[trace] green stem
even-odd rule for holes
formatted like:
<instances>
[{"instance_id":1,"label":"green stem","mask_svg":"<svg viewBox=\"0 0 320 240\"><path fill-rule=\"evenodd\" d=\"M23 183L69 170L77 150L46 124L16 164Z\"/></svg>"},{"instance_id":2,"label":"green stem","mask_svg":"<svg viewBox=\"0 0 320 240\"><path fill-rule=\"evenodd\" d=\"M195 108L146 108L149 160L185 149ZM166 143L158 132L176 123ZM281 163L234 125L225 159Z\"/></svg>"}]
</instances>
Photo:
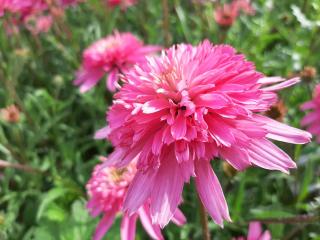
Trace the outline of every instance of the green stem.
<instances>
[{"instance_id":1,"label":"green stem","mask_svg":"<svg viewBox=\"0 0 320 240\"><path fill-rule=\"evenodd\" d=\"M170 47L171 37L169 29L169 9L168 0L162 0L163 19L163 25L162 23L164 38L164 42L166 47Z\"/></svg>"},{"instance_id":2,"label":"green stem","mask_svg":"<svg viewBox=\"0 0 320 240\"><path fill-rule=\"evenodd\" d=\"M210 232L208 226L208 218L204 207L198 195L199 211L200 217L202 228L203 236L203 240L210 240Z\"/></svg>"}]
</instances>

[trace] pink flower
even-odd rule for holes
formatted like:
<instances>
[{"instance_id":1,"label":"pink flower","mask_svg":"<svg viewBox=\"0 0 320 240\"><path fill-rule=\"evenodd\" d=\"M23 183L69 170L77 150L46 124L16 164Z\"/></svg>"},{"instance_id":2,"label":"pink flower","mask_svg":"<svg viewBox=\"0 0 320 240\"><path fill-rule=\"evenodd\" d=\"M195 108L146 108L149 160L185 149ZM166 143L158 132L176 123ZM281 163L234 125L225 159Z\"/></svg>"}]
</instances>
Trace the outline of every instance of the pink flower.
<instances>
[{"instance_id":1,"label":"pink flower","mask_svg":"<svg viewBox=\"0 0 320 240\"><path fill-rule=\"evenodd\" d=\"M249 226L249 229L247 238L243 237L238 237L233 239L236 240L272 240L270 232L268 230L264 232L262 230L261 224L258 222L251 222Z\"/></svg>"},{"instance_id":2,"label":"pink flower","mask_svg":"<svg viewBox=\"0 0 320 240\"><path fill-rule=\"evenodd\" d=\"M7 35L8 36L17 35L19 32L19 23L20 25L19 21L16 20L18 19L12 18L8 18L8 19L3 21L3 27Z\"/></svg>"},{"instance_id":3,"label":"pink flower","mask_svg":"<svg viewBox=\"0 0 320 240\"><path fill-rule=\"evenodd\" d=\"M7 33L10 34L14 33L13 29L15 29L19 26L23 25L34 34L38 34L41 32L48 32L53 22L53 18L50 14L56 17L63 12L64 8L68 7L69 5L73 5L82 0L0 0L0 17L6 12L11 13L10 17L6 27ZM15 23L11 26L9 24L11 23ZM56 14L57 16L53 15Z\"/></svg>"},{"instance_id":4,"label":"pink flower","mask_svg":"<svg viewBox=\"0 0 320 240\"><path fill-rule=\"evenodd\" d=\"M297 78L286 81L279 77L268 78L256 71L253 63L246 61L244 56L228 45L212 45L208 40L195 47L183 44L175 46L162 53L161 57L149 57L147 63L135 66L123 79L124 84L116 95L107 117L109 125L96 133L96 138L109 138L116 150L109 156L106 165L120 168L125 166L135 158L138 171L129 188L123 208L130 214L140 208L146 200L150 198L152 220L162 227L168 223L180 202L184 183L189 181L190 177L194 177L199 196L211 216L217 224L222 225L224 219L230 220L227 204L220 184L210 165L210 159L221 157L239 171L251 166L256 166L272 170L278 170L288 173L289 168L296 168L295 164L288 155L266 138L297 144L302 144L310 141L311 135L301 130L293 128L259 114L269 109L277 100L277 94L273 92L299 82Z\"/></svg>"},{"instance_id":5,"label":"pink flower","mask_svg":"<svg viewBox=\"0 0 320 240\"><path fill-rule=\"evenodd\" d=\"M143 46L143 43L130 33L120 33L116 32L112 35L97 41L84 51L83 56L83 61L82 66L77 73L77 77L74 83L80 86L80 91L85 92L87 91L97 84L100 79L108 72L107 86L110 91L115 91L118 84L119 74L127 72L134 64L146 62L145 56L155 52L161 48L154 46Z\"/></svg>"},{"instance_id":6,"label":"pink flower","mask_svg":"<svg viewBox=\"0 0 320 240\"><path fill-rule=\"evenodd\" d=\"M122 10L126 10L127 8L136 4L137 2L137 0L106 0L106 2L109 7L113 7L120 6L120 7Z\"/></svg>"},{"instance_id":7,"label":"pink flower","mask_svg":"<svg viewBox=\"0 0 320 240\"><path fill-rule=\"evenodd\" d=\"M76 5L77 3L85 1L86 0L58 0L59 4L64 7L72 5Z\"/></svg>"},{"instance_id":8,"label":"pink flower","mask_svg":"<svg viewBox=\"0 0 320 240\"><path fill-rule=\"evenodd\" d=\"M307 110L311 110L313 111L309 113L302 119L301 124L303 126L307 126L307 130L311 133L314 134L317 138L317 142L319 142L320 144L320 123L319 125L320 117L320 84L318 84L315 89L314 92L314 96L312 100L305 103L301 106L301 109L305 111Z\"/></svg>"},{"instance_id":9,"label":"pink flower","mask_svg":"<svg viewBox=\"0 0 320 240\"><path fill-rule=\"evenodd\" d=\"M5 8L6 10L7 0L0 0L0 16L1 18L4 14Z\"/></svg>"},{"instance_id":10,"label":"pink flower","mask_svg":"<svg viewBox=\"0 0 320 240\"><path fill-rule=\"evenodd\" d=\"M53 21L53 20L51 15L43 16L39 16L31 15L25 19L25 25L28 30L35 35L36 35L40 33L45 33L49 31L52 25Z\"/></svg>"},{"instance_id":11,"label":"pink flower","mask_svg":"<svg viewBox=\"0 0 320 240\"><path fill-rule=\"evenodd\" d=\"M101 164L96 166L91 178L86 186L90 199L87 206L93 218L103 213L103 217L98 225L93 240L103 239L102 238L111 226L117 213L121 211L122 205L129 186L136 172L135 164L131 164L124 168L118 170L112 167L105 167ZM135 214L129 215L124 212L121 225L121 240L135 240L135 231L137 218L139 217L144 228L152 239L164 239L162 236L159 225L153 224L151 220L149 204L146 203L141 206ZM186 221L184 216L178 208L172 221L178 225L183 225Z\"/></svg>"},{"instance_id":12,"label":"pink flower","mask_svg":"<svg viewBox=\"0 0 320 240\"><path fill-rule=\"evenodd\" d=\"M22 0L24 1L18 0L10 0L12 1L7 1L6 10L12 13L20 14L21 19L22 18L25 18L26 16L40 12L46 9L47 9L47 5L45 1L43 0Z\"/></svg>"},{"instance_id":13,"label":"pink flower","mask_svg":"<svg viewBox=\"0 0 320 240\"><path fill-rule=\"evenodd\" d=\"M1 119L6 122L12 123L16 123L19 122L20 118L20 110L14 105L10 105L5 108L1 109L0 110L0 119Z\"/></svg>"},{"instance_id":14,"label":"pink flower","mask_svg":"<svg viewBox=\"0 0 320 240\"><path fill-rule=\"evenodd\" d=\"M215 20L220 26L227 27L231 26L238 17L241 10L245 12L247 14L253 15L255 12L251 5L249 0L233 0L232 3L228 4L223 4L222 6L218 6L215 10L214 12L214 16Z\"/></svg>"}]
</instances>

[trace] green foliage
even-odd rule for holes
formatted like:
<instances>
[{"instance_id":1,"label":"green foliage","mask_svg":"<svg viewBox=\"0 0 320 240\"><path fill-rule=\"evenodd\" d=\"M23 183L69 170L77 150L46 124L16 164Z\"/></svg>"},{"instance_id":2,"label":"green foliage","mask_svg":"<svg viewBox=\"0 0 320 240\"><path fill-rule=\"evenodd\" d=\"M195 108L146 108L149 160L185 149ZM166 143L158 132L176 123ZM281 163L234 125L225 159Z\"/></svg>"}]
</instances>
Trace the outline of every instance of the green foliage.
<instances>
[{"instance_id":1,"label":"green foliage","mask_svg":"<svg viewBox=\"0 0 320 240\"><path fill-rule=\"evenodd\" d=\"M65 31L55 29L35 37L23 29L20 34L8 37L3 29L3 21L0 20L0 108L15 103L22 111L19 123L0 122L0 159L32 168L30 172L15 168L0 169L0 239L47 240L90 239L98 220L90 217L85 209L86 200L85 185L99 156L112 152L110 143L93 140L93 133L105 124L105 113L112 100L112 95L106 92L103 82L85 95L80 95L77 88L72 85L74 74L80 63L82 50L96 40L111 33L115 29L132 32L148 43L164 45L161 1L143 0L126 11L106 9L100 0L87 0L87 2L69 9L63 22ZM256 9L256 16L242 15L228 31L220 28L215 22L213 16L214 4L194 4L188 0L170 0L170 22L171 43L188 42L196 44L206 37L215 43L224 42L232 45L256 64L258 70L268 75L286 75L300 72L307 64L320 70L319 52L320 48L320 1L294 0L283 1L269 0L256 0L253 4ZM233 223L226 223L223 230L210 221L209 226L214 239L227 239L246 234L249 221L253 219L269 219L288 218L304 214L320 215L320 148L315 142L306 146L279 145L298 163L298 169L291 171L291 176L254 168L230 177L224 173L218 161L214 161L214 167L223 186L229 206ZM165 239L202 239L202 234L196 193L192 182L185 187L182 209L189 222L181 228L171 224L163 230ZM288 111L285 122L297 127L304 113L299 110L299 105L310 98L312 90L318 78L312 82L305 82L282 92L281 97L284 101ZM272 233L274 239L320 239L319 222L304 223L274 223L265 225ZM108 234L109 239L120 239L119 217ZM149 239L139 224L137 230L137 239Z\"/></svg>"}]
</instances>

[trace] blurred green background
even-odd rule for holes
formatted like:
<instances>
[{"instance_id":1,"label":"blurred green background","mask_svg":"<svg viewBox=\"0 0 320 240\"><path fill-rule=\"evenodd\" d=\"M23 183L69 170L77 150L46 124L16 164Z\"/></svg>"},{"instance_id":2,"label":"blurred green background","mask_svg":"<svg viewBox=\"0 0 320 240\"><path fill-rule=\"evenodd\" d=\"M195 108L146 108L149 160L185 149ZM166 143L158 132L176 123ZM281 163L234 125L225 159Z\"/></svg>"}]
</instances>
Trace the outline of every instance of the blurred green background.
<instances>
[{"instance_id":1,"label":"blurred green background","mask_svg":"<svg viewBox=\"0 0 320 240\"><path fill-rule=\"evenodd\" d=\"M258 0L252 2L257 14L253 16L241 15L229 30L220 28L214 20L213 13L215 5L211 2L200 4L190 0L169 0L169 35L164 38L162 2L158 0L139 0L138 4L123 11L117 8L109 9L99 0L89 0L66 10L66 16L62 21L63 27L52 28L50 32L34 36L23 28L18 35L7 36L0 19L0 109L15 103L21 111L21 119L16 124L0 120L0 158L13 166L0 168L0 239L47 240L55 239L68 240L90 239L98 220L90 217L85 208L86 200L85 185L95 164L99 162L98 157L113 151L109 143L93 140L93 133L105 124L105 113L112 100L112 95L105 90L105 84L101 83L88 93L81 95L73 84L74 74L80 65L82 51L93 42L111 33L115 30L132 32L146 43L163 45L184 42L195 44L206 38L215 43L223 42L232 45L256 64L258 70L268 75L294 76L299 75L307 65L320 70L320 0ZM304 214L320 216L320 147L315 142L306 146L280 144L298 164L298 169L291 171L291 175L254 168L234 175L224 170L219 160L213 163L222 185L228 202L233 223L227 223L222 230L210 220L209 225L213 239L227 239L246 234L249 221L256 218L265 221L264 227L270 230L274 239L320 239L320 220L285 222ZM202 239L200 216L194 212L199 208L192 181L184 190L184 203L181 207L189 222L181 228L171 224L162 231L166 239ZM311 98L311 92L319 78L315 76L303 79L301 83L280 93L287 110L284 121L297 128L304 113L299 110L299 105ZM119 220L107 234L106 239L120 239ZM138 224L137 239L149 239Z\"/></svg>"}]
</instances>

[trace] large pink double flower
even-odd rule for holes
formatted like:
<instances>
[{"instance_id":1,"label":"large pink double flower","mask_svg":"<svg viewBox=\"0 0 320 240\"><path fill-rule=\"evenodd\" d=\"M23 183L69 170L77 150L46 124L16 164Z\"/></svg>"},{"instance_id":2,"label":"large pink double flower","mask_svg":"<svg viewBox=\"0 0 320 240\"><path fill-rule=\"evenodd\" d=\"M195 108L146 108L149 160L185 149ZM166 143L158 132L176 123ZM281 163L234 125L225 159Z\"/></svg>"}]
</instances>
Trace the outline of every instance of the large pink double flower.
<instances>
[{"instance_id":1,"label":"large pink double flower","mask_svg":"<svg viewBox=\"0 0 320 240\"><path fill-rule=\"evenodd\" d=\"M279 77L266 77L261 73L256 71L254 64L248 61L232 47L225 45L213 46L208 40L196 46L181 44L164 51L160 57L149 57L147 64L137 65L125 75L124 84L115 96L115 100L107 115L108 126L97 132L96 138L108 138L116 148L105 164L119 168L126 166L132 161L137 161L138 171L129 188L123 207L129 215L135 213L146 201L150 199L150 210L153 222L158 223L162 227L167 224L175 212L180 201L184 184L194 177L198 193L202 202L215 222L221 226L224 219L230 221L227 204L220 184L210 164L210 160L221 157L239 171L251 166L256 166L271 170L279 170L287 173L289 169L297 166L289 156L270 141L270 139L297 144L310 142L311 134L275 121L259 114L269 109L278 100L275 91L298 83L298 79L285 80Z\"/></svg>"}]
</instances>

